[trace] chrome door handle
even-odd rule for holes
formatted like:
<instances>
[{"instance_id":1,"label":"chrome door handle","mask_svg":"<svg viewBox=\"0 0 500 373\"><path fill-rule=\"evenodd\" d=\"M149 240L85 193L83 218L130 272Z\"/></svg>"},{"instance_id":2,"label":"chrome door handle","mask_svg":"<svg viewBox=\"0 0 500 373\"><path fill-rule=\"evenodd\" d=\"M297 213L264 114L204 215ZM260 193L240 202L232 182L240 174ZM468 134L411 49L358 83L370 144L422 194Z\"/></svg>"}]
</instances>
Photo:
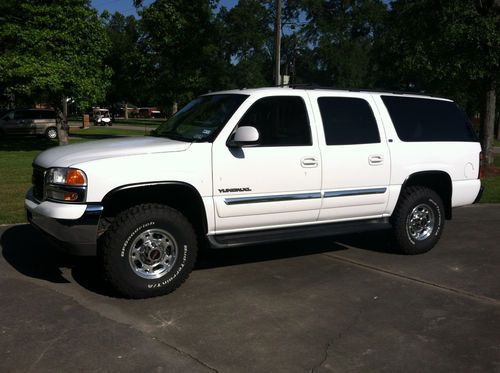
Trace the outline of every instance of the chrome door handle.
<instances>
[{"instance_id":1,"label":"chrome door handle","mask_svg":"<svg viewBox=\"0 0 500 373\"><path fill-rule=\"evenodd\" d=\"M305 157L301 159L301 166L306 168L310 168L317 167L319 162L318 161L316 158L312 157Z\"/></svg>"},{"instance_id":2,"label":"chrome door handle","mask_svg":"<svg viewBox=\"0 0 500 373\"><path fill-rule=\"evenodd\" d=\"M370 155L368 159L370 165L379 165L383 164L383 161L384 159L382 155Z\"/></svg>"}]
</instances>

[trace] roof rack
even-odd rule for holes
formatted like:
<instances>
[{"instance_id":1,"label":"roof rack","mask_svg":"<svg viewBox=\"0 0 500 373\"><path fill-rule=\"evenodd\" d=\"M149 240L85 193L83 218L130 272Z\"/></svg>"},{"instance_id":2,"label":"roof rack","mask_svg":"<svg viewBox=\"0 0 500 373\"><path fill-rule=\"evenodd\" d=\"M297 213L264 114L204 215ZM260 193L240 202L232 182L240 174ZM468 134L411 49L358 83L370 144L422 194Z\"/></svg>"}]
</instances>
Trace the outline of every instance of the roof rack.
<instances>
[{"instance_id":1,"label":"roof rack","mask_svg":"<svg viewBox=\"0 0 500 373\"><path fill-rule=\"evenodd\" d=\"M356 88L342 88L331 86L323 86L313 83L300 83L298 84L279 85L274 87L281 87L295 89L312 89L310 90L319 89L324 89L340 91L360 92L381 93L386 93L404 95L411 95L432 97L439 98L445 98L443 97L434 95L424 92L403 91L395 90L378 89Z\"/></svg>"}]
</instances>

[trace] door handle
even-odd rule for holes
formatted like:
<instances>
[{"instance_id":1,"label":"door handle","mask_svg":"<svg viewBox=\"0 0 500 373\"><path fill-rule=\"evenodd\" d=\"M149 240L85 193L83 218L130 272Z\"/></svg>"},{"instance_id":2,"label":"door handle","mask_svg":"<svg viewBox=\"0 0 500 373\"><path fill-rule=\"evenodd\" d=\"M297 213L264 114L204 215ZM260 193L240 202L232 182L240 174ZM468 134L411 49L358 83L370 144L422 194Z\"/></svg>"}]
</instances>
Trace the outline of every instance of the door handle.
<instances>
[{"instance_id":1,"label":"door handle","mask_svg":"<svg viewBox=\"0 0 500 373\"><path fill-rule=\"evenodd\" d=\"M307 168L312 168L317 167L319 162L318 161L316 158L312 157L305 157L301 159L301 166Z\"/></svg>"},{"instance_id":2,"label":"door handle","mask_svg":"<svg viewBox=\"0 0 500 373\"><path fill-rule=\"evenodd\" d=\"M384 159L382 155L370 155L368 159L370 165L379 165L383 164L383 161Z\"/></svg>"}]
</instances>

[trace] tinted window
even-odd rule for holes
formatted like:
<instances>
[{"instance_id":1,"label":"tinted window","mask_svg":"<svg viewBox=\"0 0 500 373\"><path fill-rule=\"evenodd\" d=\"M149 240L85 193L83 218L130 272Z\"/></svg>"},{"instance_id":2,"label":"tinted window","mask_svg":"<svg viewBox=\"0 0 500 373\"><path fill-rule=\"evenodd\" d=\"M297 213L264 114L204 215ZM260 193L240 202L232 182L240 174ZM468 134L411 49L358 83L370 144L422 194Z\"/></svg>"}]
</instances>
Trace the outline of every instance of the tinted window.
<instances>
[{"instance_id":1,"label":"tinted window","mask_svg":"<svg viewBox=\"0 0 500 373\"><path fill-rule=\"evenodd\" d=\"M455 103L448 101L406 97L382 96L382 99L388 110L397 132L399 138L403 141L413 142L418 141L477 141L475 135L465 114Z\"/></svg>"},{"instance_id":2,"label":"tinted window","mask_svg":"<svg viewBox=\"0 0 500 373\"><path fill-rule=\"evenodd\" d=\"M38 112L38 117L41 119L55 119L55 111L49 110L42 110Z\"/></svg>"},{"instance_id":3,"label":"tinted window","mask_svg":"<svg viewBox=\"0 0 500 373\"><path fill-rule=\"evenodd\" d=\"M311 136L307 113L305 104L302 98L297 96L277 96L271 97L263 98L254 103L239 122L238 126L253 126L259 131L260 139L260 146L291 146L312 145Z\"/></svg>"},{"instance_id":4,"label":"tinted window","mask_svg":"<svg viewBox=\"0 0 500 373\"><path fill-rule=\"evenodd\" d=\"M16 110L14 113L14 119L18 119L21 120L25 119L29 119L29 114L30 114L28 110Z\"/></svg>"},{"instance_id":5,"label":"tinted window","mask_svg":"<svg viewBox=\"0 0 500 373\"><path fill-rule=\"evenodd\" d=\"M366 100L357 98L337 97L320 97L318 101L324 129L326 142L327 145L345 145L375 143L380 143L380 138L376 122L371 108Z\"/></svg>"}]
</instances>

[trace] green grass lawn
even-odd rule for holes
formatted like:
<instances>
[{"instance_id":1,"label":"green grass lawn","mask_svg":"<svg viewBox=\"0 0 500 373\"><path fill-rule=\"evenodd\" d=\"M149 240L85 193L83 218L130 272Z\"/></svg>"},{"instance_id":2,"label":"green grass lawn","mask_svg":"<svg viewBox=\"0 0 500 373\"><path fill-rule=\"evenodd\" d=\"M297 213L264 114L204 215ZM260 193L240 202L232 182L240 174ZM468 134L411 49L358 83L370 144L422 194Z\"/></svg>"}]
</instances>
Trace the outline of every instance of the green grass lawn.
<instances>
[{"instance_id":1,"label":"green grass lawn","mask_svg":"<svg viewBox=\"0 0 500 373\"><path fill-rule=\"evenodd\" d=\"M40 152L53 146L58 146L57 141L38 138L13 138L0 139L0 192L0 224L20 223L25 221L24 200L24 195L31 185L32 161ZM72 129L71 134L76 138L70 138L70 143L74 143L121 136L142 136L141 131L115 129L111 127L99 127L85 130ZM481 202L500 203L500 176L494 176L483 179L485 190ZM495 165L500 166L500 156L495 159Z\"/></svg>"},{"instance_id":2,"label":"green grass lawn","mask_svg":"<svg viewBox=\"0 0 500 373\"><path fill-rule=\"evenodd\" d=\"M481 201L483 203L500 203L500 176L493 176L491 177L487 177L482 180L482 184L485 188Z\"/></svg>"},{"instance_id":3,"label":"green grass lawn","mask_svg":"<svg viewBox=\"0 0 500 373\"><path fill-rule=\"evenodd\" d=\"M4 139L0 139L0 175L3 175L0 179L0 224L17 223L25 221L24 203L24 196L26 192L31 185L32 163L34 157L42 151L53 146L57 146L57 141L43 139L21 138L8 138Z\"/></svg>"},{"instance_id":4,"label":"green grass lawn","mask_svg":"<svg viewBox=\"0 0 500 373\"><path fill-rule=\"evenodd\" d=\"M54 146L58 146L58 141L41 138L25 137L9 137L0 139L0 188L0 224L5 224L25 222L24 199L24 195L31 185L32 163L34 158L42 151ZM99 127L84 130L71 128L70 133L70 144L75 143L124 136L145 136L142 131L115 129L111 127Z\"/></svg>"}]
</instances>

